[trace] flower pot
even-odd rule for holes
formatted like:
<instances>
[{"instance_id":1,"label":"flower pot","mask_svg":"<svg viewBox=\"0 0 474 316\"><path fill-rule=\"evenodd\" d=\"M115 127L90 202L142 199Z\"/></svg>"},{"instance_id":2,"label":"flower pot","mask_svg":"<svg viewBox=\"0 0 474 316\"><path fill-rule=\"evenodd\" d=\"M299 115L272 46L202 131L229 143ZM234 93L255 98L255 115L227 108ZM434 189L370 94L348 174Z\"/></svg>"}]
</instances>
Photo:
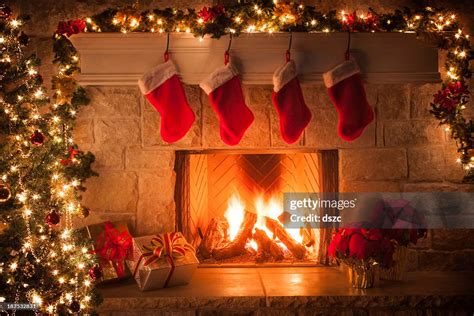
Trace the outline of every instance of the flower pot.
<instances>
[{"instance_id":1,"label":"flower pot","mask_svg":"<svg viewBox=\"0 0 474 316\"><path fill-rule=\"evenodd\" d=\"M405 246L399 246L395 248L393 259L394 257L394 262L393 266L387 269L380 269L380 278L386 280L393 280L400 281L403 279L406 265L408 258L408 248Z\"/></svg>"},{"instance_id":2,"label":"flower pot","mask_svg":"<svg viewBox=\"0 0 474 316\"><path fill-rule=\"evenodd\" d=\"M363 266L355 265L348 266L347 271L349 280L354 288L365 289L374 287L378 281L379 274L378 269L378 265L376 264L367 268Z\"/></svg>"}]
</instances>

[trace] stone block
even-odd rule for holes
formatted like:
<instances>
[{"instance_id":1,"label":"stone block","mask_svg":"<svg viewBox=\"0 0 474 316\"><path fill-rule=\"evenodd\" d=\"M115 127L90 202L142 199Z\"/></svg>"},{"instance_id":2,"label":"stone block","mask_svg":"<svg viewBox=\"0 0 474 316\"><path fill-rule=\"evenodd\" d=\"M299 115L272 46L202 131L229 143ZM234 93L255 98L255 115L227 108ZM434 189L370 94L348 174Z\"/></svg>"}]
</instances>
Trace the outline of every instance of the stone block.
<instances>
[{"instance_id":1,"label":"stone block","mask_svg":"<svg viewBox=\"0 0 474 316\"><path fill-rule=\"evenodd\" d=\"M455 250L470 249L474 249L474 229L432 229L432 245L433 249L440 250Z\"/></svg>"},{"instance_id":2,"label":"stone block","mask_svg":"<svg viewBox=\"0 0 474 316\"><path fill-rule=\"evenodd\" d=\"M138 87L91 87L93 86L85 88L91 101L89 107L85 112L97 118L137 118L140 114L141 94Z\"/></svg>"},{"instance_id":3,"label":"stone block","mask_svg":"<svg viewBox=\"0 0 474 316\"><path fill-rule=\"evenodd\" d=\"M304 99L306 104L311 108L324 108L326 109L334 107L329 97L326 87L322 84L301 84Z\"/></svg>"},{"instance_id":4,"label":"stone block","mask_svg":"<svg viewBox=\"0 0 474 316\"><path fill-rule=\"evenodd\" d=\"M440 89L440 85L437 83L429 83L427 84L419 84L411 86L410 95L410 108L411 118L430 118L434 116L429 112L431 108L430 104L432 101L435 93Z\"/></svg>"},{"instance_id":5,"label":"stone block","mask_svg":"<svg viewBox=\"0 0 474 316\"><path fill-rule=\"evenodd\" d=\"M410 114L410 91L408 85L396 85L378 85L378 92L377 115L380 120L393 120L408 119Z\"/></svg>"},{"instance_id":6,"label":"stone block","mask_svg":"<svg viewBox=\"0 0 474 316\"><path fill-rule=\"evenodd\" d=\"M143 169L150 170L156 173L157 172L161 175L167 174L171 173L174 167L174 150L148 150L144 149L140 146L134 146L126 149L125 157L126 167L127 170Z\"/></svg>"},{"instance_id":7,"label":"stone block","mask_svg":"<svg viewBox=\"0 0 474 316\"><path fill-rule=\"evenodd\" d=\"M72 135L75 143L76 143L81 146L85 144L92 144L94 143L93 122L92 120L84 120L80 119L82 120L77 120L73 130L73 134Z\"/></svg>"},{"instance_id":8,"label":"stone block","mask_svg":"<svg viewBox=\"0 0 474 316\"><path fill-rule=\"evenodd\" d=\"M374 122L367 126L362 135L357 139L351 142L343 141L338 135L337 127L338 125L338 114L334 108L322 109L311 107L313 117L305 132L305 145L322 149L349 148L353 148L374 147L376 143L376 135L375 137L376 125Z\"/></svg>"},{"instance_id":9,"label":"stone block","mask_svg":"<svg viewBox=\"0 0 474 316\"><path fill-rule=\"evenodd\" d=\"M443 183L407 183L403 185L403 192L474 192L474 186L470 184L465 184Z\"/></svg>"},{"instance_id":10,"label":"stone block","mask_svg":"<svg viewBox=\"0 0 474 316\"><path fill-rule=\"evenodd\" d=\"M91 152L95 155L95 161L93 165L93 169L124 169L124 147L120 145L99 145L91 148Z\"/></svg>"},{"instance_id":11,"label":"stone block","mask_svg":"<svg viewBox=\"0 0 474 316\"><path fill-rule=\"evenodd\" d=\"M432 147L414 148L408 149L409 179L415 181L442 181L444 178L445 163L443 146L430 146Z\"/></svg>"},{"instance_id":12,"label":"stone block","mask_svg":"<svg viewBox=\"0 0 474 316\"><path fill-rule=\"evenodd\" d=\"M137 233L140 235L146 235L174 231L175 229L175 204L174 197L175 173L169 173L163 176L159 173L149 172L141 172L139 175L138 188L139 186L139 197L137 215Z\"/></svg>"},{"instance_id":13,"label":"stone block","mask_svg":"<svg viewBox=\"0 0 474 316\"><path fill-rule=\"evenodd\" d=\"M97 141L97 143L111 145L109 144L122 145L138 145L140 142L140 132L139 121L136 119L103 119L101 120L96 120L94 128L95 128L95 134Z\"/></svg>"},{"instance_id":14,"label":"stone block","mask_svg":"<svg viewBox=\"0 0 474 316\"><path fill-rule=\"evenodd\" d=\"M449 140L446 144L444 149L445 169L445 180L456 183L461 183L466 173L461 164L457 160L460 156L457 150L457 146L453 140Z\"/></svg>"},{"instance_id":15,"label":"stone block","mask_svg":"<svg viewBox=\"0 0 474 316\"><path fill-rule=\"evenodd\" d=\"M341 181L340 186L340 191L343 192L401 192L401 186L400 182L396 181Z\"/></svg>"},{"instance_id":16,"label":"stone block","mask_svg":"<svg viewBox=\"0 0 474 316\"><path fill-rule=\"evenodd\" d=\"M431 250L425 251L418 251L418 270L431 271L472 271L472 267L474 264L474 250L443 251Z\"/></svg>"},{"instance_id":17,"label":"stone block","mask_svg":"<svg viewBox=\"0 0 474 316\"><path fill-rule=\"evenodd\" d=\"M384 144L389 147L402 146L418 145L435 144L439 144L443 143L445 138L444 131L437 123L431 120L422 120L410 121L393 121L384 123Z\"/></svg>"},{"instance_id":18,"label":"stone block","mask_svg":"<svg viewBox=\"0 0 474 316\"><path fill-rule=\"evenodd\" d=\"M407 177L408 170L406 152L404 149L389 149L375 148L373 149L344 149L340 151L340 178L342 181L357 180L394 180L403 179Z\"/></svg>"},{"instance_id":19,"label":"stone block","mask_svg":"<svg viewBox=\"0 0 474 316\"><path fill-rule=\"evenodd\" d=\"M135 213L138 199L137 177L135 173L131 172L111 171L101 171L100 176L91 178L86 181L85 185L87 189L83 196L83 204L88 207L93 211L120 213Z\"/></svg>"},{"instance_id":20,"label":"stone block","mask_svg":"<svg viewBox=\"0 0 474 316\"><path fill-rule=\"evenodd\" d=\"M271 136L270 127L270 111L274 111L271 101L271 89L266 86L257 87L253 86L244 86L243 92L246 97L246 102L254 116L254 121L245 133L241 141L237 146L240 147L270 147L271 142L270 140Z\"/></svg>"}]
</instances>

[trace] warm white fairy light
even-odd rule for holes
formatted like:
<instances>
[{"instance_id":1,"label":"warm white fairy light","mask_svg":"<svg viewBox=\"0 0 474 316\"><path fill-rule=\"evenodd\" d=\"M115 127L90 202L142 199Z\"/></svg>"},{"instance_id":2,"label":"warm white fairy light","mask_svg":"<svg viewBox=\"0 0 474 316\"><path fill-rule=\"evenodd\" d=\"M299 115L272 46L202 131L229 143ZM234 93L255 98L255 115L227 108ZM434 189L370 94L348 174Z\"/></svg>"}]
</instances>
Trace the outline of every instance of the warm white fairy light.
<instances>
[{"instance_id":1,"label":"warm white fairy light","mask_svg":"<svg viewBox=\"0 0 474 316\"><path fill-rule=\"evenodd\" d=\"M38 305L41 306L43 302L42 298L37 294L36 293L32 295L32 299L33 303Z\"/></svg>"},{"instance_id":2,"label":"warm white fairy light","mask_svg":"<svg viewBox=\"0 0 474 316\"><path fill-rule=\"evenodd\" d=\"M35 97L37 98L41 98L43 95L44 94L42 90L38 89L34 94Z\"/></svg>"},{"instance_id":3,"label":"warm white fairy light","mask_svg":"<svg viewBox=\"0 0 474 316\"><path fill-rule=\"evenodd\" d=\"M10 25L14 28L16 28L20 26L21 24L21 22L20 21L16 19L12 19L10 23Z\"/></svg>"},{"instance_id":4,"label":"warm white fairy light","mask_svg":"<svg viewBox=\"0 0 474 316\"><path fill-rule=\"evenodd\" d=\"M12 262L14 263L11 263L9 267L12 272L16 270L18 267L18 266L17 262Z\"/></svg>"}]
</instances>

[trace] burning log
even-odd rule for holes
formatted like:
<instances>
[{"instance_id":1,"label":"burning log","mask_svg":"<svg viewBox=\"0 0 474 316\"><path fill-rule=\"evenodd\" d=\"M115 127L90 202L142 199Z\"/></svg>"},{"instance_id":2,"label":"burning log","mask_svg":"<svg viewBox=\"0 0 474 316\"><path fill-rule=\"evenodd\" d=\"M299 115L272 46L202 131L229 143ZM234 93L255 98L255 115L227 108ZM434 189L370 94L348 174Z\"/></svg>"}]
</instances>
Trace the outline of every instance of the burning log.
<instances>
[{"instance_id":1,"label":"burning log","mask_svg":"<svg viewBox=\"0 0 474 316\"><path fill-rule=\"evenodd\" d=\"M256 228L253 237L258 246L257 261L264 261L269 255L277 260L282 260L284 257L284 253L282 249L271 239L267 235L263 230Z\"/></svg>"},{"instance_id":2,"label":"burning log","mask_svg":"<svg viewBox=\"0 0 474 316\"><path fill-rule=\"evenodd\" d=\"M199 247L198 252L204 259L210 258L213 250L221 245L227 238L228 223L225 221L220 221L214 218L213 218L208 225L206 232L202 241Z\"/></svg>"},{"instance_id":3,"label":"burning log","mask_svg":"<svg viewBox=\"0 0 474 316\"><path fill-rule=\"evenodd\" d=\"M245 253L245 246L248 240L252 235L253 228L257 220L257 215L249 212L245 212L244 219L236 236L235 239L225 246L220 248L215 249L212 251L212 255L216 260L221 260L241 255L241 254Z\"/></svg>"},{"instance_id":4,"label":"burning log","mask_svg":"<svg viewBox=\"0 0 474 316\"><path fill-rule=\"evenodd\" d=\"M298 243L289 235L281 224L275 220L267 217L265 219L265 223L269 230L271 230L274 235L285 245L295 258L300 259L304 259L306 252L306 248L302 245Z\"/></svg>"}]
</instances>

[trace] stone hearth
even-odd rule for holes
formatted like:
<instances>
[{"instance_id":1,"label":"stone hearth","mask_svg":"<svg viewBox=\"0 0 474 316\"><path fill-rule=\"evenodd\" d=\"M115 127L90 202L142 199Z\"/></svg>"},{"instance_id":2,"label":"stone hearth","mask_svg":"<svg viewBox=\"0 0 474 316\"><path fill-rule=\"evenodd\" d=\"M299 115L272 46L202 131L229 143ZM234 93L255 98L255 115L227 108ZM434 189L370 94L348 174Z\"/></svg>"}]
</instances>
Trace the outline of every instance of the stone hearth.
<instances>
[{"instance_id":1,"label":"stone hearth","mask_svg":"<svg viewBox=\"0 0 474 316\"><path fill-rule=\"evenodd\" d=\"M104 301L99 310L102 315L223 315L279 315L283 316L298 315L418 315L424 314L441 315L467 315L474 310L474 273L465 274L449 272L409 272L404 282L389 281L381 282L379 286L373 289L359 290L351 288L342 272L336 268L301 268L202 268L198 269L190 284L186 286L148 292L140 292L132 280L125 284L116 284L104 287L100 290L104 297Z\"/></svg>"}]
</instances>

